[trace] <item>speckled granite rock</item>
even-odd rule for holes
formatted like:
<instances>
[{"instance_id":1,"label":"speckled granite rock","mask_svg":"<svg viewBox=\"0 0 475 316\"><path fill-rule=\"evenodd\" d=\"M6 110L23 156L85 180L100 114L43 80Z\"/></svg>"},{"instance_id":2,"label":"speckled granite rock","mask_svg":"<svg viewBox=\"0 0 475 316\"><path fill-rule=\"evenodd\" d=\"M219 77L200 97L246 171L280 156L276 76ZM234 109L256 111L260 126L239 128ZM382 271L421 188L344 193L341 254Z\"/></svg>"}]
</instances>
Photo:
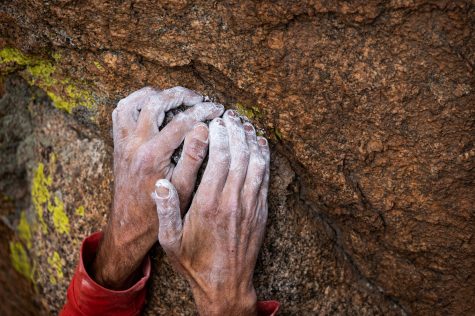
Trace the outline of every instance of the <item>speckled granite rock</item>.
<instances>
[{"instance_id":1,"label":"speckled granite rock","mask_svg":"<svg viewBox=\"0 0 475 316\"><path fill-rule=\"evenodd\" d=\"M46 305L53 313L62 303L65 287L72 272L77 244L84 235L102 225L110 200L110 113L117 99L146 84L161 87L181 85L201 91L244 113L266 131L273 144L273 179L268 233L256 273L256 286L261 298L277 298L283 302L283 314L469 314L473 309L475 248L474 189L474 119L475 9L472 1L318 1L164 1L159 4L153 1L33 1L15 0L1 5L1 46L17 48L40 59L23 59L3 53L2 75L17 74L44 90L57 106L71 115L25 97L22 106L27 107L32 127L26 127L16 161L2 173L2 189L30 185L42 162L53 208L58 209L54 196L62 202L70 225L69 234L59 233L44 201L47 233L35 230L44 240L28 252L38 267L38 289ZM155 271L147 313L192 314L194 309L185 285L171 270L159 249L154 251ZM12 227L19 226L22 209L34 215L29 192L23 188L15 214L7 216ZM58 265L65 276L52 285L45 274ZM27 83L6 84L5 96L15 92L14 86ZM75 213L84 204L84 217ZM12 141L1 139L11 149ZM13 176L26 169L24 177Z\"/></svg>"}]
</instances>

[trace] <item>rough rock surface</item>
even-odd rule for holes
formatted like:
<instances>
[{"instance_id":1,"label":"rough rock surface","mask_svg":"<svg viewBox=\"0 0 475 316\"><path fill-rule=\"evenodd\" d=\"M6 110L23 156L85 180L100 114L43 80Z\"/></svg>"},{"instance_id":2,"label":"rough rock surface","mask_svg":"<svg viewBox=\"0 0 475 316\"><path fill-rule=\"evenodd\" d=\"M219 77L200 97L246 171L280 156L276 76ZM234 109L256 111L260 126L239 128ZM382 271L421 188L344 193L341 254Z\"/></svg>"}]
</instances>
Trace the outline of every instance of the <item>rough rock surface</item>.
<instances>
[{"instance_id":1,"label":"rough rock surface","mask_svg":"<svg viewBox=\"0 0 475 316\"><path fill-rule=\"evenodd\" d=\"M13 0L0 5L0 47L13 47L47 62L3 55L1 100L1 193L15 200L15 207L2 217L7 226L14 228L35 269L32 275L45 310L56 312L63 302L65 289L76 262L78 244L82 237L103 225L110 201L111 165L110 114L117 100L145 84L162 88L180 84L202 92L248 115L273 141L272 183L268 232L254 280L260 297L280 299L284 314L386 314L470 314L474 309L475 238L474 146L475 92L475 4L471 1L416 0L370 1L249 1L245 0L211 1L39 1ZM147 313L192 314L194 310L186 284L172 272L160 249L153 251L156 265ZM91 94L93 102L85 97L72 107L65 106L54 95L74 96L72 85ZM23 210L35 242L29 245L21 227ZM47 201L34 186L40 164ZM54 65L54 71L32 71L33 65ZM43 230L38 209L43 209L43 218L47 230Z\"/></svg>"}]
</instances>

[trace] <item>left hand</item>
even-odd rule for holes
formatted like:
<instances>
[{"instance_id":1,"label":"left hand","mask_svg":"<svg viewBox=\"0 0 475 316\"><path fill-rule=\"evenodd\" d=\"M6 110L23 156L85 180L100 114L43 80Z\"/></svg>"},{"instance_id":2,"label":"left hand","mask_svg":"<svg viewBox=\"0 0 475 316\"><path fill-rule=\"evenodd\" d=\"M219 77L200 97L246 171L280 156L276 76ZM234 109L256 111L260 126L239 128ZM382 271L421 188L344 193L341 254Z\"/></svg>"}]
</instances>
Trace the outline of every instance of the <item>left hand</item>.
<instances>
[{"instance_id":1,"label":"left hand","mask_svg":"<svg viewBox=\"0 0 475 316\"><path fill-rule=\"evenodd\" d=\"M190 90L180 87L159 91L148 87L139 90L121 100L112 114L114 146L114 193L113 206L98 254L93 264L93 276L98 283L110 289L123 289L134 283L134 273L151 247L155 243L158 231L156 214L151 194L154 190L154 183L159 179L165 178L171 181L177 189L180 203L183 208L188 204L193 191L198 170L206 154L208 145L208 129L206 124L200 122L220 116L224 110L222 105L204 101L202 96ZM158 130L165 117L165 112L182 105L191 106L188 110L175 116L162 130ZM175 167L171 161L172 154L185 140L182 156Z\"/></svg>"}]
</instances>

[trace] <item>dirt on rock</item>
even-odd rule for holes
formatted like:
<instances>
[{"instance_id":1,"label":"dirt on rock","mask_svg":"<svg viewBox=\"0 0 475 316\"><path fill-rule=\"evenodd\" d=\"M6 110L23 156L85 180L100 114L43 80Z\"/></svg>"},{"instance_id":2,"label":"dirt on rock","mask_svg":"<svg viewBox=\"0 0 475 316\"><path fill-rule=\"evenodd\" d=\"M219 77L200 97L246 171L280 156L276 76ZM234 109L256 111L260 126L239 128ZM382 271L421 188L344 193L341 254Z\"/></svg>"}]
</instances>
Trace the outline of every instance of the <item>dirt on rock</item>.
<instances>
[{"instance_id":1,"label":"dirt on rock","mask_svg":"<svg viewBox=\"0 0 475 316\"><path fill-rule=\"evenodd\" d=\"M73 271L81 238L104 225L111 198L111 112L119 99L146 85L162 88L181 85L203 93L249 117L271 141L273 157L268 231L256 271L255 284L260 299L280 299L283 315L345 314L352 315L469 315L475 308L473 297L475 290L475 192L474 187L475 141L475 4L471 1L367 1L285 0L267 1L236 0L218 1L37 1L13 0L0 5L0 73L2 77L0 188L15 204L2 218L17 234L35 269L35 287L48 313L56 313L64 301L66 288ZM172 271L161 249L153 250L154 270L146 313L192 315L195 311L187 284ZM18 228L24 210L37 244L30 246ZM41 163L47 201L32 193ZM62 208L69 224L67 233L52 217ZM72 107L58 101L60 93L81 99ZM47 229L42 229L37 208L44 208L43 219Z\"/></svg>"}]
</instances>

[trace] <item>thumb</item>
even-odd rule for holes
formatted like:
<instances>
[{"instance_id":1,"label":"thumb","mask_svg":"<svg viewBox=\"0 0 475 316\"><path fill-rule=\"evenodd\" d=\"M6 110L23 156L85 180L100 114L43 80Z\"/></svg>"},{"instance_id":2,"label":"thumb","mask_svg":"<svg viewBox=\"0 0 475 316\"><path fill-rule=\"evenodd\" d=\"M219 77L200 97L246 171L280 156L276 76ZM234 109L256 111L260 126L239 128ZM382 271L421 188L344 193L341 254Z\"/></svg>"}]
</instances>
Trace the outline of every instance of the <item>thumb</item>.
<instances>
[{"instance_id":1,"label":"thumb","mask_svg":"<svg viewBox=\"0 0 475 316\"><path fill-rule=\"evenodd\" d=\"M156 204L159 221L159 229L158 238L161 245L164 249L167 252L176 250L180 243L182 232L182 222L179 205L180 206L178 194L172 183L166 179L159 179L155 185L155 191L151 194Z\"/></svg>"}]
</instances>

